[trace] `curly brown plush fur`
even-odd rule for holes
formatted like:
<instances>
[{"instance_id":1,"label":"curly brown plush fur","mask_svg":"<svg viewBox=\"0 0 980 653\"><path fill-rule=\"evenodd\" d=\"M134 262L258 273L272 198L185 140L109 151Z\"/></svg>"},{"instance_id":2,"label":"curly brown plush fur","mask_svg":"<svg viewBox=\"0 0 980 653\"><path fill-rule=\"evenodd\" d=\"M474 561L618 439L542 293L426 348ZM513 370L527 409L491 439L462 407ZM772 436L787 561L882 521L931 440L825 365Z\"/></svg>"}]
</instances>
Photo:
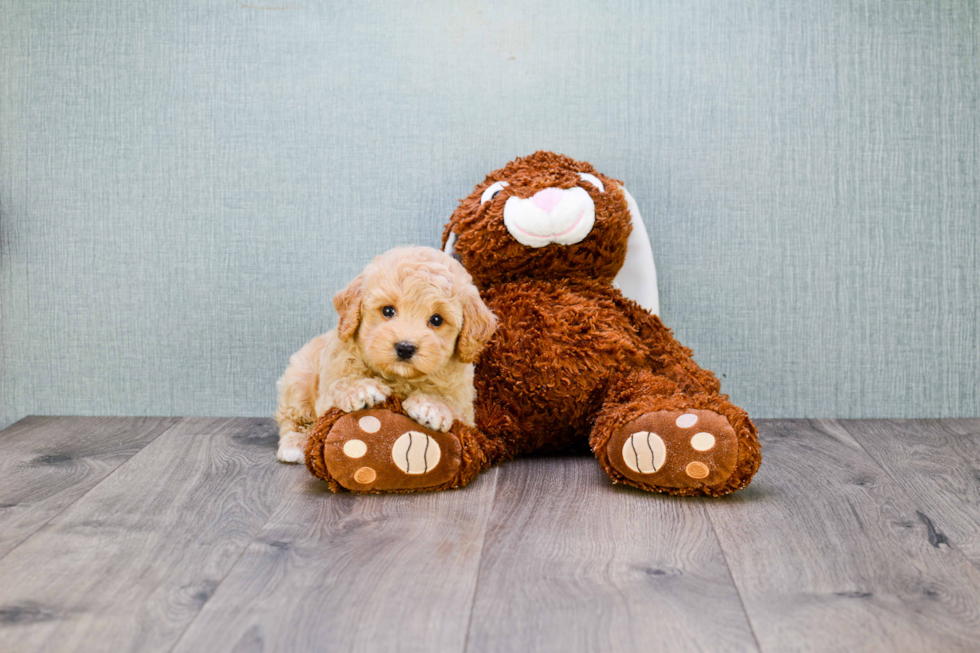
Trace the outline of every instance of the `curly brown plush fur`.
<instances>
[{"instance_id":1,"label":"curly brown plush fur","mask_svg":"<svg viewBox=\"0 0 980 653\"><path fill-rule=\"evenodd\" d=\"M689 350L676 341L659 319L622 295L612 283L625 258L632 220L620 182L595 171L590 164L545 151L515 160L489 175L457 208L443 234L443 244L454 234L454 250L500 322L495 335L477 360L475 413L478 430L458 432L469 457L448 487L465 484L487 466L533 452L590 448L612 481L669 494L721 496L747 486L762 460L756 429L744 411L729 402L714 374L696 365ZM504 223L505 206L511 197L527 200L548 189L585 189L594 204L595 224L584 238L572 244L523 245ZM312 443L306 457L312 473L327 479L326 468L315 461L317 445ZM321 443L331 423L326 415L312 437ZM493 183L508 182L493 199L481 197ZM580 173L596 176L604 189L583 179Z\"/></svg>"},{"instance_id":2,"label":"curly brown plush fur","mask_svg":"<svg viewBox=\"0 0 980 653\"><path fill-rule=\"evenodd\" d=\"M659 319L623 296L611 283L623 263L631 226L625 196L616 190L622 183L598 173L591 165L549 152L537 152L490 174L459 206L444 231L443 244L452 232L456 235L454 249L499 320L498 330L476 367L476 423L484 433L503 444L491 458L491 463L536 451L575 448L587 442L611 479L646 489L684 495L722 495L746 486L762 461L755 428L744 411L729 402L715 376L695 363L690 350L679 344ZM738 438L736 472L719 484L684 487L659 487L630 480L610 464L605 446L614 429L645 412L710 409L728 418ZM596 223L586 239L571 246L526 247L513 239L504 225L503 212L508 197L528 198L546 187L570 188L576 186L586 189L595 204ZM482 205L481 193L497 180L510 183L494 199ZM604 183L604 191L582 181L579 173L593 174Z\"/></svg>"},{"instance_id":3,"label":"curly brown plush fur","mask_svg":"<svg viewBox=\"0 0 980 653\"><path fill-rule=\"evenodd\" d=\"M611 282L623 264L627 241L631 228L625 199L622 194L608 192L609 187L621 183L598 172L589 164L576 162L566 156L540 151L532 156L519 158L487 176L468 198L463 199L444 230L443 245L451 230L459 237L454 249L480 289L505 282L522 278L545 279L561 279L575 277ZM503 223L503 207L508 197L530 198L537 192L546 188L568 189L576 186L584 188L595 203L596 224L586 240L576 245L529 248L512 238ZM488 204L481 204L481 193L495 181L505 181L510 185ZM593 174L607 186L607 192L601 193L591 185L582 183L579 172Z\"/></svg>"}]
</instances>

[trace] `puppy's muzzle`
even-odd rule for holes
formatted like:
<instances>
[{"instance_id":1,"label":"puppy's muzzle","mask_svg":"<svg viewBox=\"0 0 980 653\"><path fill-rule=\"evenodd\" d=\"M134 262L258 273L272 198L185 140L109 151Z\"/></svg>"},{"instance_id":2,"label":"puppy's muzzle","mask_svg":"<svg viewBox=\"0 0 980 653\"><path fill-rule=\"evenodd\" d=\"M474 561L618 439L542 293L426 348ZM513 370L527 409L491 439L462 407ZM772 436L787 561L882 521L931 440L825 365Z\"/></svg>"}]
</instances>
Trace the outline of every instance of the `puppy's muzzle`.
<instances>
[{"instance_id":1,"label":"puppy's muzzle","mask_svg":"<svg viewBox=\"0 0 980 653\"><path fill-rule=\"evenodd\" d=\"M404 341L402 342L398 342L395 346L396 353L399 359L406 361L412 358L417 351L417 347L413 344Z\"/></svg>"}]
</instances>

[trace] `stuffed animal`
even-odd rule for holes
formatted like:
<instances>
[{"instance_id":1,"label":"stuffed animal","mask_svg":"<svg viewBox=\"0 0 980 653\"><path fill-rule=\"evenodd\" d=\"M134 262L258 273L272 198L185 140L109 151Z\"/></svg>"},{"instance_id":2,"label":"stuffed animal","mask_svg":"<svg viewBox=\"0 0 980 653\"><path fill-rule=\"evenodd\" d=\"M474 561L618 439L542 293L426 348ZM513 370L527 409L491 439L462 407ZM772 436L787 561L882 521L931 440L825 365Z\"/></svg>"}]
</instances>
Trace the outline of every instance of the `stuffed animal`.
<instances>
[{"instance_id":1,"label":"stuffed animal","mask_svg":"<svg viewBox=\"0 0 980 653\"><path fill-rule=\"evenodd\" d=\"M492 464L534 452L590 449L612 482L668 494L722 496L747 486L762 461L756 429L745 411L730 402L712 373L699 367L657 316L656 276L646 232L633 199L620 182L596 171L590 164L549 152L536 152L492 173L458 206L444 232L443 247L461 261L499 321L498 330L475 364L475 429L458 422L445 434L423 428L402 414L399 402L392 399L370 410L346 414L334 409L320 418L311 435L305 458L312 473L331 482L331 489L361 492L412 491L463 486ZM365 474L371 483L358 483L350 473L357 463L344 456L344 442L367 436L359 425L365 415L377 435L376 474Z\"/></svg>"}]
</instances>

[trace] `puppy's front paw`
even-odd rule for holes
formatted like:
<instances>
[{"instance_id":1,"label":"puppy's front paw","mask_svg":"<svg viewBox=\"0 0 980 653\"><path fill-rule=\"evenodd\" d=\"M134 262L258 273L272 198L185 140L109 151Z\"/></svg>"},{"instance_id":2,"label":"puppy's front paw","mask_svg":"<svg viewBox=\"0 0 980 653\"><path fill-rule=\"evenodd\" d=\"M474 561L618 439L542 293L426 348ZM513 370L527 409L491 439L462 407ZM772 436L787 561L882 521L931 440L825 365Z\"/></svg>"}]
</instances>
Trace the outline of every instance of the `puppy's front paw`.
<instances>
[{"instance_id":1,"label":"puppy's front paw","mask_svg":"<svg viewBox=\"0 0 980 653\"><path fill-rule=\"evenodd\" d=\"M277 457L279 461L286 463L297 463L301 464L305 462L304 457L304 452L300 449L296 447L290 447L281 445L277 452Z\"/></svg>"},{"instance_id":2,"label":"puppy's front paw","mask_svg":"<svg viewBox=\"0 0 980 653\"><path fill-rule=\"evenodd\" d=\"M338 392L335 397L334 405L345 412L351 412L372 407L385 401L391 392L390 388L383 384L372 379L361 379L345 389Z\"/></svg>"},{"instance_id":3,"label":"puppy's front paw","mask_svg":"<svg viewBox=\"0 0 980 653\"><path fill-rule=\"evenodd\" d=\"M450 408L439 400L423 395L412 395L402 403L405 413L422 425L437 431L446 432L450 430L454 420L454 416Z\"/></svg>"},{"instance_id":4,"label":"puppy's front paw","mask_svg":"<svg viewBox=\"0 0 980 653\"><path fill-rule=\"evenodd\" d=\"M304 451L307 439L305 434L296 431L289 431L280 435L277 457L279 461L286 463L304 463Z\"/></svg>"}]
</instances>

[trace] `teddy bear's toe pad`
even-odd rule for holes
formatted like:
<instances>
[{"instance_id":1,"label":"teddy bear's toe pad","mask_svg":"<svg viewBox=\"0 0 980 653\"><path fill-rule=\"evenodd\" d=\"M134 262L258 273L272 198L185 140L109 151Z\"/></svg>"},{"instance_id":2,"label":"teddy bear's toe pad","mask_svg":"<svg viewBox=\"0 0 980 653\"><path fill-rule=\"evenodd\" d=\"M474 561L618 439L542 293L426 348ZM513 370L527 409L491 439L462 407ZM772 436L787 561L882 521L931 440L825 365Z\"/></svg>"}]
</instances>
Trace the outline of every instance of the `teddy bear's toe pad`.
<instances>
[{"instance_id":1,"label":"teddy bear's toe pad","mask_svg":"<svg viewBox=\"0 0 980 653\"><path fill-rule=\"evenodd\" d=\"M612 466L626 478L650 488L686 488L711 486L727 480L735 470L737 455L737 438L734 430L726 418L710 410L687 410L683 411L661 411L645 414L629 422L615 431L607 444L607 455Z\"/></svg>"},{"instance_id":2,"label":"teddy bear's toe pad","mask_svg":"<svg viewBox=\"0 0 980 653\"><path fill-rule=\"evenodd\" d=\"M420 490L445 484L452 479L460 468L462 446L453 432L439 432L422 426L407 416L384 409L369 409L350 413L338 419L324 442L324 459L329 474L344 488L357 492L380 492Z\"/></svg>"}]
</instances>

